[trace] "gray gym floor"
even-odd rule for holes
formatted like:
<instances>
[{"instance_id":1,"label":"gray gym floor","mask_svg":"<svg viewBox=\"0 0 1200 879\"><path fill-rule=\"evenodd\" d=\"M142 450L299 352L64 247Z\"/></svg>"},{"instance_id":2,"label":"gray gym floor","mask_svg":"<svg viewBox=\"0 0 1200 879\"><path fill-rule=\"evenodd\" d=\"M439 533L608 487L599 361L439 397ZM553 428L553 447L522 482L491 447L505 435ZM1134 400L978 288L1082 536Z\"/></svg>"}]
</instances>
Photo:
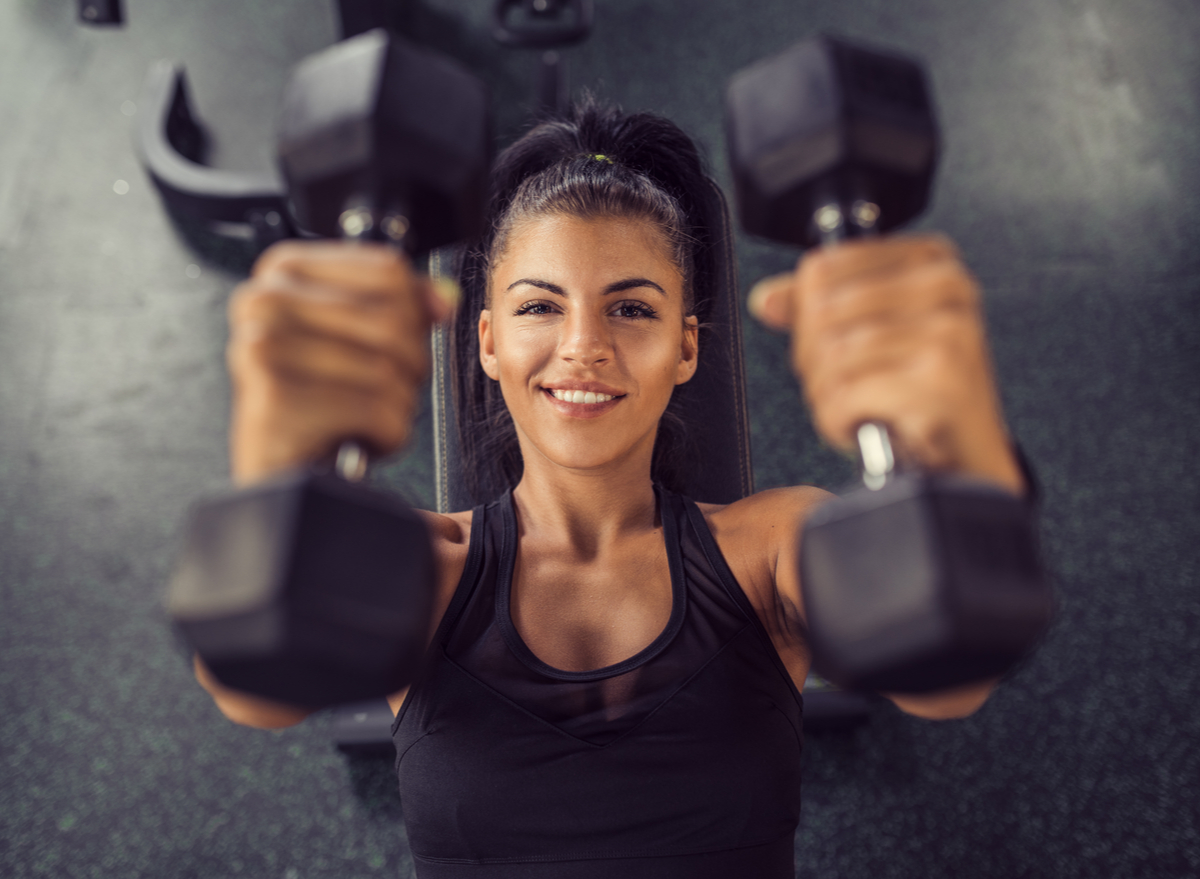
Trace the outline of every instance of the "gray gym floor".
<instances>
[{"instance_id":1,"label":"gray gym floor","mask_svg":"<svg viewBox=\"0 0 1200 879\"><path fill-rule=\"evenodd\" d=\"M1198 322L1200 283L1200 9L1193 0L892 0L766 0L756 3L600 0L594 36L569 54L572 79L628 106L665 112L700 137L725 182L719 117L723 83L736 68L821 29L914 51L929 61L946 138L934 205L919 225L951 234L985 288L992 341L1010 423L1044 482L1043 539L1063 610L1043 649L971 719L923 722L883 704L852 734L809 737L804 812L795 847L799 877L1180 877L1200 874L1200 564ZM182 514L190 499L224 485L229 397L222 360L226 300L247 265L246 252L191 243L170 223L131 146L144 72L159 57L185 62L197 111L215 134L214 164L242 170L268 167L277 99L289 65L338 37L331 0L126 0L127 26L100 30L79 25L71 0L0 1L0 772L0 875L7 877L352 877L412 875L390 761L347 760L331 747L328 714L273 734L226 723L192 679L159 605ZM839 488L850 469L816 443L786 365L785 341L746 323L757 486L807 482ZM413 37L455 55L491 80L505 138L516 133L532 95L533 56L493 45L483 0L410 0L401 24ZM432 502L428 441L422 439L380 478L418 502ZM740 243L742 286L793 261L795 253L747 240Z\"/></svg>"}]
</instances>

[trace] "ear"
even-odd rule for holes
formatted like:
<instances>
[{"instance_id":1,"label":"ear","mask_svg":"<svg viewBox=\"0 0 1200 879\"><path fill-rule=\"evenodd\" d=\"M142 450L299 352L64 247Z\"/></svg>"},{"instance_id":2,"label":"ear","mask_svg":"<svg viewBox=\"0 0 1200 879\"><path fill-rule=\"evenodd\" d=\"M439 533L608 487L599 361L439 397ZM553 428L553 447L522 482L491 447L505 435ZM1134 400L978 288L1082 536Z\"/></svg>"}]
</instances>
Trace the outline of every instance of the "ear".
<instances>
[{"instance_id":1,"label":"ear","mask_svg":"<svg viewBox=\"0 0 1200 879\"><path fill-rule=\"evenodd\" d=\"M499 377L496 359L490 309L483 309L480 314L478 325L479 353L481 366L488 377L498 381Z\"/></svg>"},{"instance_id":2,"label":"ear","mask_svg":"<svg viewBox=\"0 0 1200 879\"><path fill-rule=\"evenodd\" d=\"M685 383L693 377L698 365L698 318L693 315L684 318L683 334L681 344L680 358L677 365L676 385Z\"/></svg>"}]
</instances>

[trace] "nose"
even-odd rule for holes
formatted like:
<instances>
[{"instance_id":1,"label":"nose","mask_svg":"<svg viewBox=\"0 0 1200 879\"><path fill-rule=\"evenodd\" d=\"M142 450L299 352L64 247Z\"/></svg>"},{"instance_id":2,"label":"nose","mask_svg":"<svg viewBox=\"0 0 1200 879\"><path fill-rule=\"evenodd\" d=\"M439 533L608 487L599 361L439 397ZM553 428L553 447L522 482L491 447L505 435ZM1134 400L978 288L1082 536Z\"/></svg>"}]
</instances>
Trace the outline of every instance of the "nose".
<instances>
[{"instance_id":1,"label":"nose","mask_svg":"<svg viewBox=\"0 0 1200 879\"><path fill-rule=\"evenodd\" d=\"M589 313L581 309L572 309L563 325L563 334L559 347L559 355L566 361L588 366L602 365L610 360L613 354L612 342L602 315Z\"/></svg>"}]
</instances>

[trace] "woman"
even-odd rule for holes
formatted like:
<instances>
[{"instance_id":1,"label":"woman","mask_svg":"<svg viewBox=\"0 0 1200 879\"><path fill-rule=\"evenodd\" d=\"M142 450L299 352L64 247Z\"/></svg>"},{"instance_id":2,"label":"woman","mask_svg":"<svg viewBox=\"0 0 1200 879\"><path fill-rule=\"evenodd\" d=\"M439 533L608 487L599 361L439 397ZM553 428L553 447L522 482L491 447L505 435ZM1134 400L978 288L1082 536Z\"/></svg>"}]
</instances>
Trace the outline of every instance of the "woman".
<instances>
[{"instance_id":1,"label":"woman","mask_svg":"<svg viewBox=\"0 0 1200 879\"><path fill-rule=\"evenodd\" d=\"M792 876L792 841L799 814L800 694L809 666L794 534L826 492L809 487L770 490L727 505L695 504L672 491L682 440L671 401L704 356L703 320L712 284L704 171L692 142L667 120L581 105L570 120L542 124L504 153L496 167L490 233L469 252L462 273L467 302L458 316L459 411L479 508L449 515L427 514L440 567L432 650L411 692L395 694L397 764L410 841L420 876ZM750 308L768 325L791 332L794 367L822 436L845 449L857 424L874 418L889 423L909 456L928 467L959 470L1023 492L993 383L976 287L947 240L928 235L849 243L806 255L795 271L758 285ZM245 484L322 457L346 437L360 437L382 454L403 445L427 367L427 332L453 308L395 252L368 244L290 243L268 250L232 300L229 360L236 392L231 447L234 480ZM262 728L295 724L306 712L223 689L198 663L197 675L230 719ZM950 692L892 698L903 710L929 718L965 717L986 700L994 681Z\"/></svg>"}]
</instances>

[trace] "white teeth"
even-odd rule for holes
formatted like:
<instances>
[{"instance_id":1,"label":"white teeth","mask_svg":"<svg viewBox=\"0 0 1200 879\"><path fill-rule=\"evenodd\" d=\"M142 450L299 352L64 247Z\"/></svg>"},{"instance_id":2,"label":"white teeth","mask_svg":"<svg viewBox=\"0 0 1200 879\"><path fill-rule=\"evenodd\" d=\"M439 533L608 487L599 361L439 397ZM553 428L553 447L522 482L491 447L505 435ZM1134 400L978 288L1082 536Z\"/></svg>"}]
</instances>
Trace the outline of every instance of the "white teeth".
<instances>
[{"instance_id":1,"label":"white teeth","mask_svg":"<svg viewBox=\"0 0 1200 879\"><path fill-rule=\"evenodd\" d=\"M610 395L602 394L577 390L573 391L569 390L552 389L551 392L554 397L565 402L576 403L593 404L606 402L615 398Z\"/></svg>"}]
</instances>

